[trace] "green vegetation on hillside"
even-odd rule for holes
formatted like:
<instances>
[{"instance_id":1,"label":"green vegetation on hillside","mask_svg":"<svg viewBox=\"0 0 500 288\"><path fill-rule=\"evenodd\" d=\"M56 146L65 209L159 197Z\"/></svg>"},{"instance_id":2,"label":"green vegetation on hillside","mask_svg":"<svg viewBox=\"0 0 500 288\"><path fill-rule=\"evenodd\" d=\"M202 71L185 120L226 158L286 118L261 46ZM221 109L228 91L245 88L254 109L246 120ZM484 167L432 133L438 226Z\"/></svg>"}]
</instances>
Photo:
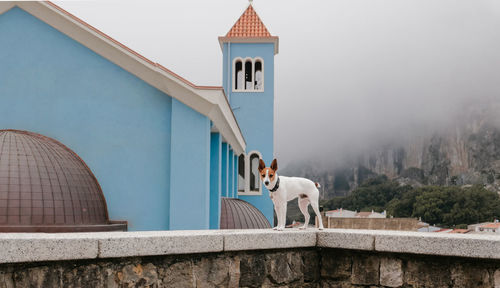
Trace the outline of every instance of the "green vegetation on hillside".
<instances>
[{"instance_id":1,"label":"green vegetation on hillside","mask_svg":"<svg viewBox=\"0 0 500 288\"><path fill-rule=\"evenodd\" d=\"M378 176L378 177L367 180L349 195L342 197L336 197L323 203L325 210L341 208L360 211L369 211L374 210L380 212L386 209L388 214L397 217L421 217L422 221L442 226L453 227L488 221L500 217L500 199L497 193L489 191L480 185L464 188L456 186L445 187L439 186L428 186L417 188L400 184L394 181L388 180L386 176Z\"/></svg>"}]
</instances>

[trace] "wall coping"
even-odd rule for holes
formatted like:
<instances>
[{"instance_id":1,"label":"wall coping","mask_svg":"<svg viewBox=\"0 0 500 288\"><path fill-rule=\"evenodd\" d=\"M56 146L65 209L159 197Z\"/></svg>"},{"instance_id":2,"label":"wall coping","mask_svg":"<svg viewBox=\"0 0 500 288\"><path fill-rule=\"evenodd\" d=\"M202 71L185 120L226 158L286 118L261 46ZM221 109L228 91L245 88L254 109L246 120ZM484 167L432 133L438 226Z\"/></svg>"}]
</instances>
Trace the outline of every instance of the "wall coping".
<instances>
[{"instance_id":1,"label":"wall coping","mask_svg":"<svg viewBox=\"0 0 500 288\"><path fill-rule=\"evenodd\" d=\"M11 263L106 258L206 253L233 251L314 247L417 254L440 256L452 256L491 259L500 259L500 236L477 234L443 234L439 233L375 230L339 229L328 229L321 231L314 229L303 230L289 229L280 232L269 229L259 230L217 230L171 231L113 232L78 233L0 233L0 263Z\"/></svg>"}]
</instances>

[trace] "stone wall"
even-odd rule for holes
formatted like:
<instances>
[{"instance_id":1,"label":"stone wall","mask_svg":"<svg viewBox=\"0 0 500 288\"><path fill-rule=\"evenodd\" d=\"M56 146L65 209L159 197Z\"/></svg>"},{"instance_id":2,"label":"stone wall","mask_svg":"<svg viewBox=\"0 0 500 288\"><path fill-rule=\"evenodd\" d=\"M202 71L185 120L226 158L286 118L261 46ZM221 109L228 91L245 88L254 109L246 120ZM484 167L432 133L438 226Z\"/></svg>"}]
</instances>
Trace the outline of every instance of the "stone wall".
<instances>
[{"instance_id":1,"label":"stone wall","mask_svg":"<svg viewBox=\"0 0 500 288\"><path fill-rule=\"evenodd\" d=\"M345 218L323 217L323 221L325 228L353 229L361 229L384 230L413 231L417 231L418 227L418 219L408 218Z\"/></svg>"},{"instance_id":2,"label":"stone wall","mask_svg":"<svg viewBox=\"0 0 500 288\"><path fill-rule=\"evenodd\" d=\"M0 265L0 287L166 287L178 288L183 287L365 287L500 287L500 260L488 261L455 257L434 257L408 254L378 253L340 249L303 248L299 249L269 250L178 255L90 260L43 262Z\"/></svg>"},{"instance_id":3,"label":"stone wall","mask_svg":"<svg viewBox=\"0 0 500 288\"><path fill-rule=\"evenodd\" d=\"M288 230L282 232L267 230L131 232L55 234L0 234L0 287L204 287L447 287L500 287L500 237L487 235L447 235L439 233L328 229L321 231L311 229L306 231Z\"/></svg>"},{"instance_id":4,"label":"stone wall","mask_svg":"<svg viewBox=\"0 0 500 288\"><path fill-rule=\"evenodd\" d=\"M319 253L317 249L306 248L280 251L269 250L229 253L218 253L155 257L141 257L100 260L66 261L26 264L0 265L0 287L160 287L170 287L174 288L189 287L316 287L320 284L319 271Z\"/></svg>"}]
</instances>

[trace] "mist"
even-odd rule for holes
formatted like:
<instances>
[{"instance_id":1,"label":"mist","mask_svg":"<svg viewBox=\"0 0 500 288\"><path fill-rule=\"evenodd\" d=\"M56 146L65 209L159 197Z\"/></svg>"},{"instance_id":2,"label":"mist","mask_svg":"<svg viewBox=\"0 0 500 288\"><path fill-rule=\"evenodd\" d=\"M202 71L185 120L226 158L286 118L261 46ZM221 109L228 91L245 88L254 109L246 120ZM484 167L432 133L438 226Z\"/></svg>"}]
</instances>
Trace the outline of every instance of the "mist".
<instances>
[{"instance_id":1,"label":"mist","mask_svg":"<svg viewBox=\"0 0 500 288\"><path fill-rule=\"evenodd\" d=\"M487 106L500 99L500 2L495 0L488 1L440 0L374 0L316 1L255 0L253 5L272 35L280 36L280 51L275 60L276 93L275 106L275 155L283 167L290 163L304 160L326 162L334 162L366 150L412 137L431 133L437 129L444 129L462 117L465 108L471 105ZM199 85L221 85L222 60L216 36L225 35L246 7L246 1L195 1L149 1L143 2L117 1L63 2L56 3L137 51Z\"/></svg>"}]
</instances>

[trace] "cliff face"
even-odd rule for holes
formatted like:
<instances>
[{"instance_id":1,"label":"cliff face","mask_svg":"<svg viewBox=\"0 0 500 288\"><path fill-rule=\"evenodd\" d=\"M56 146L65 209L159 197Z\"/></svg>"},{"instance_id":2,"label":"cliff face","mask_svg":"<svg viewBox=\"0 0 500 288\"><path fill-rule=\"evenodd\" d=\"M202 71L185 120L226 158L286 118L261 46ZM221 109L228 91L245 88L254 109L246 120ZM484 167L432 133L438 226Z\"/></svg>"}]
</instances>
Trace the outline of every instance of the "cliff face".
<instances>
[{"instance_id":1,"label":"cliff face","mask_svg":"<svg viewBox=\"0 0 500 288\"><path fill-rule=\"evenodd\" d=\"M310 178L320 182L323 186L322 197L327 199L333 196L344 195L351 191L368 178L378 175L383 174L402 183L416 186L427 185L459 185L482 184L490 190L500 192L500 127L497 114L500 110L500 105L490 105L485 108L468 108L468 112L463 114L444 129L423 135L415 135L398 144L389 144L369 152L360 153L355 161L333 169L313 169L314 165L308 166L296 165L289 170L292 174Z\"/></svg>"}]
</instances>

